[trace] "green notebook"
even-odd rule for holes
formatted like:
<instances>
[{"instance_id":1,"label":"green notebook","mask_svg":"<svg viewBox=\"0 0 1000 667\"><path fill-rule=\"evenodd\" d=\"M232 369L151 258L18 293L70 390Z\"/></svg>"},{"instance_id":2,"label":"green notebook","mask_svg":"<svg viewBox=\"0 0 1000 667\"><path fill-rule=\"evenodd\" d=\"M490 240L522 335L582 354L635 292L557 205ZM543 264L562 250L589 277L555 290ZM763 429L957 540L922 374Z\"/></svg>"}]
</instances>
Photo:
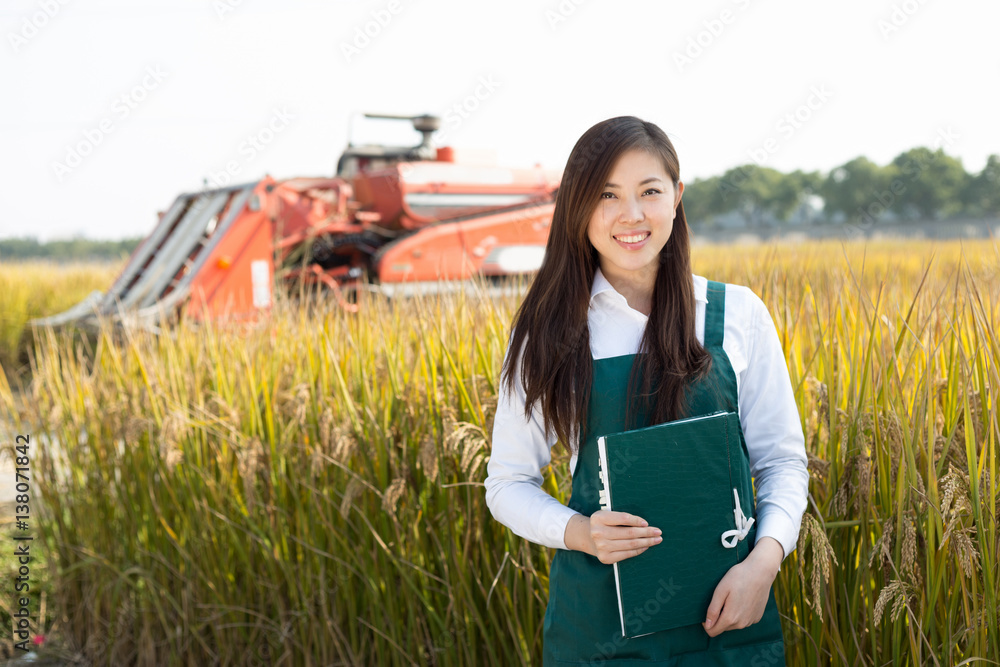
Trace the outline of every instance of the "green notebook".
<instances>
[{"instance_id":1,"label":"green notebook","mask_svg":"<svg viewBox=\"0 0 1000 667\"><path fill-rule=\"evenodd\" d=\"M750 475L742 450L737 413L721 412L680 420L598 438L602 509L626 512L640 516L651 526L661 528L663 541L639 555L613 564L623 636L630 638L703 622L716 586L730 568L747 557L757 531L753 525L754 505Z\"/></svg>"}]
</instances>

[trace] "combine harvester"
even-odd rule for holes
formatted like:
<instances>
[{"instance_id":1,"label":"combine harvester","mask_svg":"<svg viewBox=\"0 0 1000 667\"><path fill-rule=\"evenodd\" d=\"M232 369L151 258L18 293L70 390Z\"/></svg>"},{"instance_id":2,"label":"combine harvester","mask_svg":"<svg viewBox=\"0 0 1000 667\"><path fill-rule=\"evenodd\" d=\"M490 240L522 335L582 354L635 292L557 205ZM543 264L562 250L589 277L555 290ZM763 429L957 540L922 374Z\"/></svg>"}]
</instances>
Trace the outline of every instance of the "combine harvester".
<instances>
[{"instance_id":1,"label":"combine harvester","mask_svg":"<svg viewBox=\"0 0 1000 667\"><path fill-rule=\"evenodd\" d=\"M299 281L324 285L343 307L356 311L355 294L363 287L392 295L439 289L443 285L480 276L497 277L527 274L540 267L551 220L560 173L539 168L512 169L455 162L453 149L433 146L430 135L440 127L440 118L427 115L413 117L365 114L368 118L408 119L424 138L418 146L349 145L337 164L337 177L276 180L268 176L257 182L180 195L164 213L150 235L139 246L107 293L95 292L69 311L32 322L39 325L96 324L101 318L151 328L179 313L195 319L250 318L270 307L275 284L287 289Z\"/></svg>"}]
</instances>

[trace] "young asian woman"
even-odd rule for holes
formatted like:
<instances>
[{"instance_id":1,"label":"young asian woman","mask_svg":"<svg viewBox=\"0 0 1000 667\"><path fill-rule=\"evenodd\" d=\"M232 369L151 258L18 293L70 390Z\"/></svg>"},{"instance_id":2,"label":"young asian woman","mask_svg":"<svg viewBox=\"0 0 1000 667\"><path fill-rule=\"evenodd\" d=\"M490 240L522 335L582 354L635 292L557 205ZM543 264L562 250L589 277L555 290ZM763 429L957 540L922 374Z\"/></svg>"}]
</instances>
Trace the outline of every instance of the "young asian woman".
<instances>
[{"instance_id":1,"label":"young asian woman","mask_svg":"<svg viewBox=\"0 0 1000 667\"><path fill-rule=\"evenodd\" d=\"M682 203L683 189L676 150L657 125L626 115L598 123L584 133L571 151L559 189L543 263L515 317L503 369L486 483L486 499L494 518L525 539L557 549L550 571L549 596L543 627L544 665L614 664L713 665L780 664L784 659L782 630L771 586L784 558L794 549L807 496L808 476L801 424L777 330L762 300L746 287L719 283L691 273L689 231ZM746 465L754 478L756 538L748 557L730 569L714 591L704 622L632 638L622 636L612 564L658 547L665 526L651 526L639 515L602 510L598 499L596 437L721 409L738 411ZM543 473L558 442L569 449L574 490L567 506L542 490Z\"/></svg>"}]
</instances>

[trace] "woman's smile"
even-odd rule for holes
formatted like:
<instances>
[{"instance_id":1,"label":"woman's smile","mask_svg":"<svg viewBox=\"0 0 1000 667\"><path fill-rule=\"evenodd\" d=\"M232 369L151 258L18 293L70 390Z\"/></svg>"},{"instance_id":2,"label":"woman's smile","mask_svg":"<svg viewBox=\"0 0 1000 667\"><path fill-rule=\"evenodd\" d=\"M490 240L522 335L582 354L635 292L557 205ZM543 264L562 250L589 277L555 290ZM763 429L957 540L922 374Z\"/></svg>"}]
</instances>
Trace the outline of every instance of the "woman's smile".
<instances>
[{"instance_id":1,"label":"woman's smile","mask_svg":"<svg viewBox=\"0 0 1000 667\"><path fill-rule=\"evenodd\" d=\"M619 244L628 249L633 249L641 247L646 240L652 235L647 230L646 232L614 235L615 240L619 242Z\"/></svg>"}]
</instances>

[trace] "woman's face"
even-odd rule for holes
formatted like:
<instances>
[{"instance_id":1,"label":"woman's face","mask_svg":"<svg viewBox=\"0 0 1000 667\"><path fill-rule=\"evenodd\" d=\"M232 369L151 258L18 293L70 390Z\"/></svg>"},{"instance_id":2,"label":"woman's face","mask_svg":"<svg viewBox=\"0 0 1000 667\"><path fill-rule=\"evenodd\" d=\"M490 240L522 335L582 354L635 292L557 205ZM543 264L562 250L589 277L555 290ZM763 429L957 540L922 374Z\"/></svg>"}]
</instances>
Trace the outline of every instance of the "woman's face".
<instances>
[{"instance_id":1,"label":"woman's face","mask_svg":"<svg viewBox=\"0 0 1000 667\"><path fill-rule=\"evenodd\" d=\"M601 270L613 285L619 280L634 284L651 284L656 274L660 252L669 239L675 215L683 190L683 182L675 188L659 157L643 150L635 149L622 154L612 169L598 205L590 219L588 229L589 240L599 253Z\"/></svg>"}]
</instances>

